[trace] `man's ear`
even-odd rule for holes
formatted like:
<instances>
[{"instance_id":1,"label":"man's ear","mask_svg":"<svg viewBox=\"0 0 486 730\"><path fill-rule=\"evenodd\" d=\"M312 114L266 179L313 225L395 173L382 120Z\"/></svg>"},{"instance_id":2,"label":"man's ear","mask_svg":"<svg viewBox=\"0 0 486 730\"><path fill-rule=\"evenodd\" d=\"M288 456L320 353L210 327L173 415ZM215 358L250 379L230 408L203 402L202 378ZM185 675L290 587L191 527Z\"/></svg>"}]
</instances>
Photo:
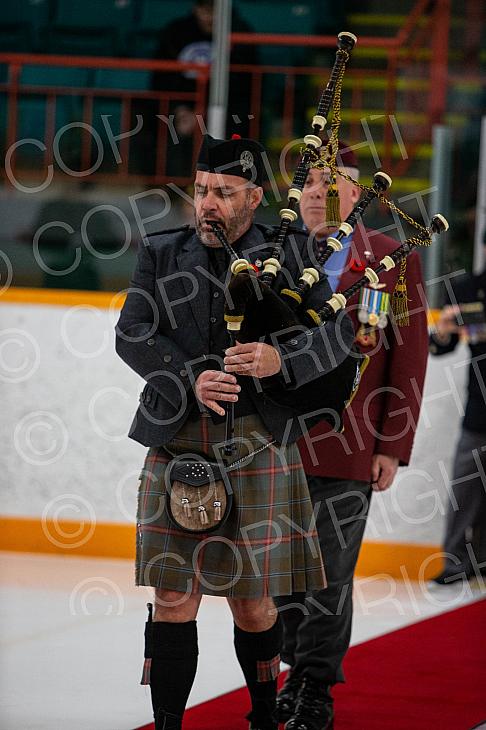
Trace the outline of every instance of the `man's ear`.
<instances>
[{"instance_id":1,"label":"man's ear","mask_svg":"<svg viewBox=\"0 0 486 730\"><path fill-rule=\"evenodd\" d=\"M255 210L260 204L262 200L263 196L263 188L261 187L250 188L250 204L252 209Z\"/></svg>"},{"instance_id":2,"label":"man's ear","mask_svg":"<svg viewBox=\"0 0 486 730\"><path fill-rule=\"evenodd\" d=\"M361 195L361 190L358 186L353 184L352 194L351 196L353 204L357 203Z\"/></svg>"}]
</instances>

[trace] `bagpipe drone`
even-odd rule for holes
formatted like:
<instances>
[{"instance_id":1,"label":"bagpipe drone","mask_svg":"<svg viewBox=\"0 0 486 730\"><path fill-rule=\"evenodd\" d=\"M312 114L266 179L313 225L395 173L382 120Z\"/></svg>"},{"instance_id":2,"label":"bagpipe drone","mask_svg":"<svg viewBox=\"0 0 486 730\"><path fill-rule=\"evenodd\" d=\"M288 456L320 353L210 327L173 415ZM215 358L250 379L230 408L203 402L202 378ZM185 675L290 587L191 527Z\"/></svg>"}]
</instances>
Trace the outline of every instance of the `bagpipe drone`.
<instances>
[{"instance_id":1,"label":"bagpipe drone","mask_svg":"<svg viewBox=\"0 0 486 730\"><path fill-rule=\"evenodd\" d=\"M231 344L261 341L273 344L287 342L299 331L322 326L338 317L349 299L365 285L377 286L381 272L400 266L399 276L392 298L392 309L397 326L408 326L406 279L406 258L416 247L431 245L433 235L447 231L448 223L440 214L433 216L427 228L402 211L384 196L393 181L385 172L375 172L373 186L365 186L337 167L342 82L347 63L357 38L347 31L338 34L336 56L329 80L319 100L316 112L312 120L312 133L305 136L300 159L287 194L288 205L280 210L280 223L273 241L271 255L263 263L263 271L258 277L250 262L238 256L226 239L219 223L211 223L214 233L231 257L231 276L224 315ZM377 199L413 226L417 232L374 266L366 266L361 277L346 290L337 292L317 310L306 305L306 295L320 277L316 267L304 268L298 283L294 288L276 287L284 246L292 226L298 217L297 210L310 167L329 169L330 183L327 195L327 218L333 221L340 221L337 174L355 184L365 193L345 220L337 225L337 234L327 237L326 245L315 258L316 266L322 267L332 254L342 249L342 240L351 234L372 201ZM264 391L275 403L291 408L296 417L304 418L307 429L322 420L328 421L336 431L342 428L342 414L354 395L369 358L355 348L332 370L322 374L306 385L292 389L281 385L271 386ZM234 405L230 403L227 407L226 436L226 454L232 453ZM332 109L329 139L321 138Z\"/></svg>"}]
</instances>

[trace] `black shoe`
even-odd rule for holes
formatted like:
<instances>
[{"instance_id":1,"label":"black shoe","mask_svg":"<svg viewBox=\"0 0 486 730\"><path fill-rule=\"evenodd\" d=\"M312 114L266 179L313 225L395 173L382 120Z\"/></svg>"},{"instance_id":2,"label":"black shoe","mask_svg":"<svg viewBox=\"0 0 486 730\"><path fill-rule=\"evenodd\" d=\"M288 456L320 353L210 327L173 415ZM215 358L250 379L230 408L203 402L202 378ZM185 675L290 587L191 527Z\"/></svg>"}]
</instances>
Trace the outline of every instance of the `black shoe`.
<instances>
[{"instance_id":1,"label":"black shoe","mask_svg":"<svg viewBox=\"0 0 486 730\"><path fill-rule=\"evenodd\" d=\"M278 730L278 723L271 721L264 721L252 720L249 726L249 730Z\"/></svg>"},{"instance_id":2,"label":"black shoe","mask_svg":"<svg viewBox=\"0 0 486 730\"><path fill-rule=\"evenodd\" d=\"M164 712L162 709L158 709L155 716L155 730L182 730L182 717L174 715L173 714Z\"/></svg>"},{"instance_id":3,"label":"black shoe","mask_svg":"<svg viewBox=\"0 0 486 730\"><path fill-rule=\"evenodd\" d=\"M305 676L302 682L302 686L299 692L294 713L285 726L285 730L332 730L333 726L333 700L330 694L330 687L324 685L320 682L309 677Z\"/></svg>"},{"instance_id":4,"label":"black shoe","mask_svg":"<svg viewBox=\"0 0 486 730\"><path fill-rule=\"evenodd\" d=\"M250 721L249 730L278 730L278 723L275 717L275 712L265 712L262 716L262 713L252 710L245 718Z\"/></svg>"},{"instance_id":5,"label":"black shoe","mask_svg":"<svg viewBox=\"0 0 486 730\"><path fill-rule=\"evenodd\" d=\"M276 704L277 710L277 720L282 723L287 721L294 713L298 694L302 685L303 677L300 675L293 673L291 669L288 673L282 688L277 696Z\"/></svg>"},{"instance_id":6,"label":"black shoe","mask_svg":"<svg viewBox=\"0 0 486 730\"><path fill-rule=\"evenodd\" d=\"M468 580L474 576L474 572L471 565L467 566L463 564L455 565L445 568L439 575L431 580L438 585L447 585L462 580Z\"/></svg>"}]
</instances>

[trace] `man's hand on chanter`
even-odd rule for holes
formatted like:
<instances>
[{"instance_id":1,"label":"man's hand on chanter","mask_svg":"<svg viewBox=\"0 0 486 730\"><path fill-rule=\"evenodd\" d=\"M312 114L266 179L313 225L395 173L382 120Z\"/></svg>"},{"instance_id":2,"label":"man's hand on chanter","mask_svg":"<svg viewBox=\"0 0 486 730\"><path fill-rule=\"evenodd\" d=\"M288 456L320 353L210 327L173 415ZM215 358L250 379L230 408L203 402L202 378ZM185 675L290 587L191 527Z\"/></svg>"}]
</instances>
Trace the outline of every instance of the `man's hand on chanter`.
<instances>
[{"instance_id":1,"label":"man's hand on chanter","mask_svg":"<svg viewBox=\"0 0 486 730\"><path fill-rule=\"evenodd\" d=\"M253 342L244 344L237 343L237 345L226 350L224 361L225 371L228 373L235 373L239 375L253 376L260 378L268 377L277 374L281 369L281 356L277 349L264 343Z\"/></svg>"},{"instance_id":2,"label":"man's hand on chanter","mask_svg":"<svg viewBox=\"0 0 486 730\"><path fill-rule=\"evenodd\" d=\"M238 384L235 376L220 371L210 370L206 370L201 373L196 380L195 385L195 393L198 400L206 406L220 415L225 416L225 410L219 405L217 401L224 401L235 402L239 399L237 394L241 389Z\"/></svg>"}]
</instances>

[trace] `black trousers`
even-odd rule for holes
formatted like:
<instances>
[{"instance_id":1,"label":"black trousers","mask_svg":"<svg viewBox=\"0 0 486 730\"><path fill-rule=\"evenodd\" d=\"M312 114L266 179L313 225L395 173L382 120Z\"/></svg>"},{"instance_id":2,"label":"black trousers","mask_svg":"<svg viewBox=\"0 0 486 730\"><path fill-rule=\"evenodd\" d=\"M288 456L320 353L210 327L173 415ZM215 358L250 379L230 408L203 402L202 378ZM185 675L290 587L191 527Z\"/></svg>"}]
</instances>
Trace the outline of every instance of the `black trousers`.
<instances>
[{"instance_id":1,"label":"black trousers","mask_svg":"<svg viewBox=\"0 0 486 730\"><path fill-rule=\"evenodd\" d=\"M443 542L443 549L446 554L446 568L453 567L459 563L470 569L471 565L471 556L474 555L477 562L482 564L486 559L486 433L463 429L456 448L453 476L450 486L451 491L446 522L446 530Z\"/></svg>"},{"instance_id":2,"label":"black trousers","mask_svg":"<svg viewBox=\"0 0 486 730\"><path fill-rule=\"evenodd\" d=\"M326 589L306 595L302 593L276 598L284 628L282 660L290 665L295 672L303 673L329 685L345 681L341 665L350 643L353 605L352 598L353 576L364 532L371 494L371 486L366 482L326 478L308 475L308 485L315 511L320 545L323 555L328 585Z\"/></svg>"}]
</instances>

